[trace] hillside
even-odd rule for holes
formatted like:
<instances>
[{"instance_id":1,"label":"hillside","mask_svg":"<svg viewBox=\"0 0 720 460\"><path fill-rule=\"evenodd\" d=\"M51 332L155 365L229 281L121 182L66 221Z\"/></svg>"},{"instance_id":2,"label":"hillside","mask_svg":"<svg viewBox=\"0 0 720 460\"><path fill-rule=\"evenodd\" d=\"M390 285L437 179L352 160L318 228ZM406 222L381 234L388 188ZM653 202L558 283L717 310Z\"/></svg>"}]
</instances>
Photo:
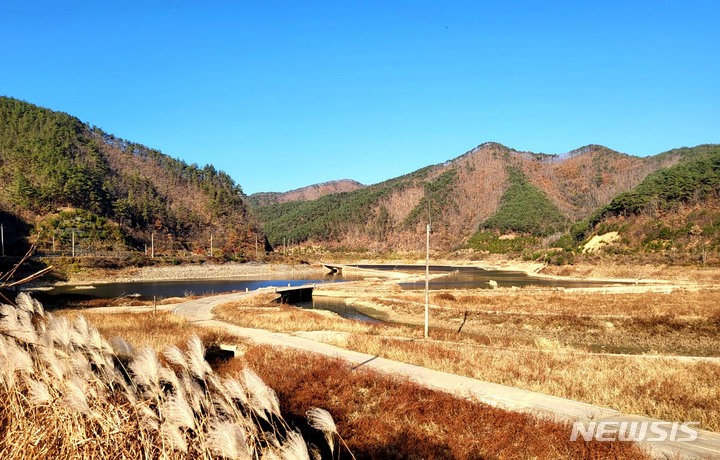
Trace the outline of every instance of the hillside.
<instances>
[{"instance_id":1,"label":"hillside","mask_svg":"<svg viewBox=\"0 0 720 460\"><path fill-rule=\"evenodd\" d=\"M286 192L260 192L248 196L248 201L251 206L256 207L266 206L279 203L283 203L295 201L309 201L317 199L328 194L348 192L366 187L364 185L356 181L348 179L340 179L307 186Z\"/></svg>"},{"instance_id":2,"label":"hillside","mask_svg":"<svg viewBox=\"0 0 720 460\"><path fill-rule=\"evenodd\" d=\"M520 152L496 143L486 143L450 161L421 169L410 174L350 192L327 195L313 201L288 202L259 207L256 212L271 243L314 241L334 245L372 250L419 248L425 241L422 237L429 212L433 225L435 247L442 249L453 249L463 245L480 230L500 233L525 232L542 236L566 230L572 222L586 217L598 208L610 202L617 194L631 189L653 171L679 161L681 154L672 154L648 158L633 157L596 145L590 145L561 156ZM551 216L549 221L540 223L543 228L527 228L537 216L511 223L507 218L516 209L531 209L541 202L544 216ZM507 193L513 184L520 184L514 199L509 202Z\"/></svg>"},{"instance_id":3,"label":"hillside","mask_svg":"<svg viewBox=\"0 0 720 460\"><path fill-rule=\"evenodd\" d=\"M0 178L4 186L0 188L0 209L28 225L23 229L35 238L39 234L38 248L47 251L66 249L74 232L79 247L88 250L142 249L154 238L157 253L206 252L212 232L215 239L215 247L229 254L241 255L253 246L258 230L248 211L241 188L226 174L209 166L189 165L145 146L117 138L64 113L53 111L11 98L0 97ZM21 228L11 229L7 232L21 232Z\"/></svg>"},{"instance_id":4,"label":"hillside","mask_svg":"<svg viewBox=\"0 0 720 460\"><path fill-rule=\"evenodd\" d=\"M720 145L703 145L693 148L676 149L660 156L680 157L681 161L676 165L653 173L631 190L620 194L607 204L573 227L572 236L579 243L588 237L615 231L619 233L619 240L605 248L606 252L629 254L639 253L654 254L667 262L684 261L715 262L720 248Z\"/></svg>"}]
</instances>

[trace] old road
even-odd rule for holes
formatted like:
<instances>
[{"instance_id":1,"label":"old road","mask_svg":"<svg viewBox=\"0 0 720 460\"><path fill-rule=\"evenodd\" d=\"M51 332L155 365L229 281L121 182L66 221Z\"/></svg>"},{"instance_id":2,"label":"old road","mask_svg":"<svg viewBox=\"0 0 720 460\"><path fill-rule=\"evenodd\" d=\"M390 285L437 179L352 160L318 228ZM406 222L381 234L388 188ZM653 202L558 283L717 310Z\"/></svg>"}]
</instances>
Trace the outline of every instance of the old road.
<instances>
[{"instance_id":1,"label":"old road","mask_svg":"<svg viewBox=\"0 0 720 460\"><path fill-rule=\"evenodd\" d=\"M212 308L249 293L235 293L192 300L179 305L172 311L196 324L211 327L224 328L235 335L246 338L257 344L295 348L339 359L388 374L406 377L426 387L479 401L497 407L513 411L532 413L568 422L582 421L609 422L636 422L635 428L642 422L659 422L657 420L635 415L624 414L614 410L579 402L451 374L348 350L294 335L236 326L213 319ZM720 458L720 434L697 429L697 439L690 441L666 441L642 442L651 456L658 458ZM649 436L663 437L656 435L656 430L666 430L666 439L671 437L672 423L653 426Z\"/></svg>"}]
</instances>

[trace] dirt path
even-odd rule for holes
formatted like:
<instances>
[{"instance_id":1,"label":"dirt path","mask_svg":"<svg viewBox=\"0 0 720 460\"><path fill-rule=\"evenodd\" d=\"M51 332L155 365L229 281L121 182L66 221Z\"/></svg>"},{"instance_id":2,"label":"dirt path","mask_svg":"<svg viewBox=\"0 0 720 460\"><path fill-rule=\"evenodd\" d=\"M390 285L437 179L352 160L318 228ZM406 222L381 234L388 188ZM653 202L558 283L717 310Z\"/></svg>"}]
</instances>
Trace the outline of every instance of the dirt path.
<instances>
[{"instance_id":1,"label":"dirt path","mask_svg":"<svg viewBox=\"0 0 720 460\"><path fill-rule=\"evenodd\" d=\"M236 335L247 338L258 344L287 347L313 352L354 363L358 367L365 366L384 373L407 378L429 388L468 398L508 410L526 412L569 422L581 421L634 422L658 422L653 419L626 414L610 409L460 376L347 350L299 336L241 327L215 320L211 310L215 307L251 293L240 293L210 297L189 301L176 306L173 311L198 325L223 328ZM699 430L697 439L689 442L674 441L648 442L643 443L653 457L662 458L679 454L683 458L720 458L720 434ZM652 428L671 432L671 423Z\"/></svg>"}]
</instances>

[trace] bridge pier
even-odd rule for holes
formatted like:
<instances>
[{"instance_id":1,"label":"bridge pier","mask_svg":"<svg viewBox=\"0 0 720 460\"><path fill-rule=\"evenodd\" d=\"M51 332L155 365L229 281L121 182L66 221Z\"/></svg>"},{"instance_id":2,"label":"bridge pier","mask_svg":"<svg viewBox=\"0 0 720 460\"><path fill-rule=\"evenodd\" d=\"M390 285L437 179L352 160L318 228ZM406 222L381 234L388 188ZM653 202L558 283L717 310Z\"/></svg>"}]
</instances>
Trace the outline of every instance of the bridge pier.
<instances>
[{"instance_id":1,"label":"bridge pier","mask_svg":"<svg viewBox=\"0 0 720 460\"><path fill-rule=\"evenodd\" d=\"M312 301L312 294L314 289L314 285L306 285L302 286L279 288L274 291L280 295L277 301L281 303L287 303L310 302Z\"/></svg>"}]
</instances>

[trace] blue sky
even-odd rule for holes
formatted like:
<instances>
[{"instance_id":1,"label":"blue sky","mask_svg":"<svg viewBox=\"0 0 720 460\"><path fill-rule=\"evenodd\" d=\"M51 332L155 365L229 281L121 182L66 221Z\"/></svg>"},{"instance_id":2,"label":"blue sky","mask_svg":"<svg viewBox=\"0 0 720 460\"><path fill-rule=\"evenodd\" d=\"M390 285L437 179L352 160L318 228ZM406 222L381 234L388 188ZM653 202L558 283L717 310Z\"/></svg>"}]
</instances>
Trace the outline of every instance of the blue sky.
<instances>
[{"instance_id":1,"label":"blue sky","mask_svg":"<svg viewBox=\"0 0 720 460\"><path fill-rule=\"evenodd\" d=\"M716 1L282 1L239 2L133 2L44 2L4 1L0 7L0 93L68 113L120 137L144 144L191 163L212 164L230 174L247 192L288 190L331 179L350 178L370 184L451 159L485 141L497 141L516 149L559 154L593 142L643 157L681 146L720 142L720 2Z\"/></svg>"}]
</instances>

